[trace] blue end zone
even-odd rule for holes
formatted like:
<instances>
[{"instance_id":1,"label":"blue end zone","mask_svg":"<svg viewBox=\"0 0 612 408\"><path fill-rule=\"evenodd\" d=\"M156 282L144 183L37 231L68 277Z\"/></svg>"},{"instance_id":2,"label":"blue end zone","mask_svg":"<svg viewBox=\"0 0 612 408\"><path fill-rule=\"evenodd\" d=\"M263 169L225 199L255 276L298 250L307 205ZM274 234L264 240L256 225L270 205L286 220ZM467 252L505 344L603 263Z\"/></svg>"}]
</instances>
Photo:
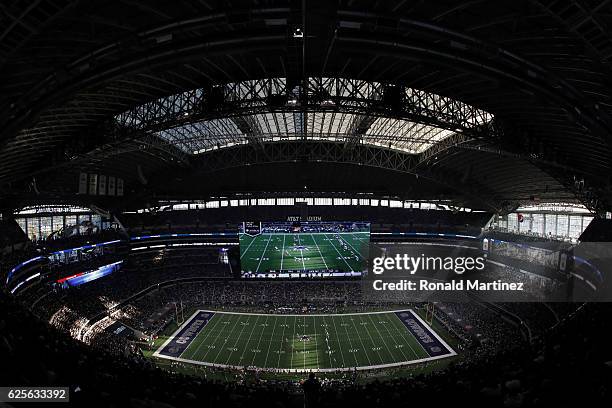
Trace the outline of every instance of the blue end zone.
<instances>
[{"instance_id":1,"label":"blue end zone","mask_svg":"<svg viewBox=\"0 0 612 408\"><path fill-rule=\"evenodd\" d=\"M183 353L193 340L212 318L214 316L214 312L199 311L193 315L187 323L177 332L173 336L170 341L159 350L157 354L162 354L166 356L179 358L178 357Z\"/></svg>"},{"instance_id":2,"label":"blue end zone","mask_svg":"<svg viewBox=\"0 0 612 408\"><path fill-rule=\"evenodd\" d=\"M396 316L400 319L407 328L431 357L444 356L442 355L453 354L453 352L446 347L431 331L431 330L418 319L412 311L401 311L399 312L395 312Z\"/></svg>"}]
</instances>

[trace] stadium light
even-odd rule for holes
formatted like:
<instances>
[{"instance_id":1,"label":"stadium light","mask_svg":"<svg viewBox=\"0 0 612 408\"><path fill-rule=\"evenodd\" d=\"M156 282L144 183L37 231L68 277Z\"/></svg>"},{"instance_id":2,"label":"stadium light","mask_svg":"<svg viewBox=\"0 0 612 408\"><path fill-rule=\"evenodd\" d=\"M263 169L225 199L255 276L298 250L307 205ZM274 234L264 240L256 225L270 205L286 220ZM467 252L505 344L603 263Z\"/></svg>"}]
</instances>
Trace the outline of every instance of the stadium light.
<instances>
[{"instance_id":1,"label":"stadium light","mask_svg":"<svg viewBox=\"0 0 612 408\"><path fill-rule=\"evenodd\" d=\"M294 38L303 38L304 36L304 34L301 28L300 29L299 27L294 30L293 35Z\"/></svg>"}]
</instances>

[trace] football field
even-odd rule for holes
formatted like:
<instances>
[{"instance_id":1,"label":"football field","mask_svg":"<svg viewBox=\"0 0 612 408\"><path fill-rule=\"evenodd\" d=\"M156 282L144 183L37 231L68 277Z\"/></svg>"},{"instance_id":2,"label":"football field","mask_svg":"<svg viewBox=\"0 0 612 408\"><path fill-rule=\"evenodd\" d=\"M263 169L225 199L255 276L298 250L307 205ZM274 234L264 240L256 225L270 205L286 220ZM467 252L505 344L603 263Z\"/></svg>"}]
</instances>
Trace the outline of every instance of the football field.
<instances>
[{"instance_id":1,"label":"football field","mask_svg":"<svg viewBox=\"0 0 612 408\"><path fill-rule=\"evenodd\" d=\"M271 271L318 271L331 270L347 272L362 272L367 254L367 247L369 243L369 232L348 232L338 233L332 232L320 233L264 233L253 236L246 234L240 234L241 262L241 270L245 273L263 273Z\"/></svg>"},{"instance_id":2,"label":"football field","mask_svg":"<svg viewBox=\"0 0 612 408\"><path fill-rule=\"evenodd\" d=\"M444 358L456 354L448 344L436 333L412 310L349 314L319 315L283 315L218 312L200 310L195 313L154 353L156 357L201 365L233 368L256 367L263 370L291 372L310 371L345 371L392 367Z\"/></svg>"}]
</instances>

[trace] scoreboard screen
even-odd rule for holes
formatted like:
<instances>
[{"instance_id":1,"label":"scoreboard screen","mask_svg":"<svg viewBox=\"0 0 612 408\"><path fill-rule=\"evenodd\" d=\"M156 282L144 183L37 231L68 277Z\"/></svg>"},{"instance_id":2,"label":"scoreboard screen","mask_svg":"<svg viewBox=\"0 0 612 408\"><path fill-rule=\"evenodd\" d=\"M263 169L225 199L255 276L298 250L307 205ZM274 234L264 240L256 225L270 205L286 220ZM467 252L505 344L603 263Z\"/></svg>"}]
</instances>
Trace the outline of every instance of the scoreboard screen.
<instances>
[{"instance_id":1,"label":"scoreboard screen","mask_svg":"<svg viewBox=\"0 0 612 408\"><path fill-rule=\"evenodd\" d=\"M285 222L243 222L240 226L239 236L240 242L240 259L242 276L246 278L280 278L361 276L365 268L370 238L370 224L365 222L309 221L287 221Z\"/></svg>"}]
</instances>

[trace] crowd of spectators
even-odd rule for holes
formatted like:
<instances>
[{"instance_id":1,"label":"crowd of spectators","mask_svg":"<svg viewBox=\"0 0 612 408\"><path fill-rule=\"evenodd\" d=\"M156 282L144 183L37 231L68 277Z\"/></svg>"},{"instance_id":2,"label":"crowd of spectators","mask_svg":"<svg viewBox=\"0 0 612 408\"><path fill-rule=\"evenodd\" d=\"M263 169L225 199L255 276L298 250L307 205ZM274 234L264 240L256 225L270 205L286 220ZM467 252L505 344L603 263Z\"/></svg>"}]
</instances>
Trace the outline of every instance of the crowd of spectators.
<instances>
[{"instance_id":1,"label":"crowd of spectators","mask_svg":"<svg viewBox=\"0 0 612 408\"><path fill-rule=\"evenodd\" d=\"M568 313L577 308L577 304L567 304L572 307L565 308L566 304L558 303L532 302L526 304L511 302L501 302L496 305L517 316L531 331L533 335L537 335L551 328L559 322L560 318L564 316ZM562 306L560 309L558 306Z\"/></svg>"},{"instance_id":2,"label":"crowd of spectators","mask_svg":"<svg viewBox=\"0 0 612 408\"><path fill-rule=\"evenodd\" d=\"M231 275L231 270L229 264L220 262L219 251L218 247L185 247L181 248L174 248L158 249L134 252L130 253L128 268L136 271L141 270L146 270L151 271L160 269L167 270L179 270L190 269L199 270L201 273L211 277L226 277Z\"/></svg>"},{"instance_id":3,"label":"crowd of spectators","mask_svg":"<svg viewBox=\"0 0 612 408\"><path fill-rule=\"evenodd\" d=\"M410 378L401 378L383 382L378 381L348 388L323 389L321 399L329 404L338 401L351 406L391 406L404 404L408 401L413 404L421 404L481 407L499 406L512 407L585 406L608 406L612 397L610 386L612 382L612 353L608 350L607 343L599 328L601 323L609 318L611 307L607 304L589 304L561 324L541 335L532 342L513 349L500 349L494 354L478 360L463 359L441 372Z\"/></svg>"},{"instance_id":4,"label":"crowd of spectators","mask_svg":"<svg viewBox=\"0 0 612 408\"><path fill-rule=\"evenodd\" d=\"M100 229L100 228L91 226L91 228L82 229L75 232L72 235L54 234L46 238L37 241L37 246L43 248L51 252L64 249L82 246L94 242L102 242L122 239L126 239L126 234L119 229L115 228Z\"/></svg>"},{"instance_id":5,"label":"crowd of spectators","mask_svg":"<svg viewBox=\"0 0 612 408\"><path fill-rule=\"evenodd\" d=\"M505 282L518 283L522 284L522 291L514 291L505 295L512 298L512 301L522 300L527 302L552 300L554 296L557 296L562 288L562 284L559 280L526 271L511 265L489 262L484 270L478 273L478 279L484 282L492 282L498 280ZM502 298L504 294L499 294Z\"/></svg>"},{"instance_id":6,"label":"crowd of spectators","mask_svg":"<svg viewBox=\"0 0 612 408\"><path fill-rule=\"evenodd\" d=\"M526 340L517 328L505 320L500 318L498 314L486 307L476 302L467 302L457 303L444 302L435 304L436 317L456 333L461 333L461 338L468 340L469 347L477 348L479 356L496 354L500 349L510 350L522 345Z\"/></svg>"},{"instance_id":7,"label":"crowd of spectators","mask_svg":"<svg viewBox=\"0 0 612 408\"><path fill-rule=\"evenodd\" d=\"M293 313L360 311L389 308L407 303L399 297L397 303L377 302L363 294L361 281L330 282L326 281L256 281L213 278L215 275L203 274L201 267L182 267L173 269L148 269L120 271L104 279L66 290L56 289L46 293L39 290L26 291L22 297L25 303L34 305L33 311L44 320L74 335L81 333L84 323L114 311L113 317L150 336L162 330L175 315L177 305L183 310L190 310L197 306L225 310L241 309L254 312ZM491 344L493 348L502 346L508 348L506 342L513 342L519 333L492 311L474 302L442 303L437 305L437 317L464 340L477 344ZM542 304L522 303L506 306L512 313L523 316L526 323L537 328L543 322L538 316L553 316ZM120 304L122 308L119 319L115 307ZM140 296L131 297L141 292Z\"/></svg>"},{"instance_id":8,"label":"crowd of spectators","mask_svg":"<svg viewBox=\"0 0 612 408\"><path fill-rule=\"evenodd\" d=\"M227 273L217 274L214 262L202 269L203 259L166 255L171 261L152 267L156 256L146 256L125 270L83 286L64 290L38 286L23 292L18 303L4 293L0 295L0 349L12 374L1 373L3 384L26 385L71 385L76 401L96 406L199 406L209 404L230 407L259 402L274 406L303 406L302 388L290 381L261 379L240 373L229 383L160 370L143 356L137 339L116 328L124 325L146 336L155 336L180 314L200 306L223 310L237 310L271 313L328 313L371 310L391 307L365 298L359 281L246 281L227 278ZM315 398L317 406L383 407L410 402L435 403L469 401L472 406L546 406L550 403L593 402L594 406L610 399L612 357L597 327L609 317L610 307L604 303L579 307L571 304L547 305L540 303L504 303L496 305L532 328L529 338L514 324L480 302L451 303L442 301L434 306L436 321L458 337L461 357L444 370L416 376L383 381L377 379L364 381L368 374L321 380ZM547 278L522 274L515 269L500 267L487 277L525 281L538 290L546 288ZM107 315L111 316L91 332L87 344L77 341L91 322ZM581 396L569 393L571 383ZM575 370L581 370L581 376L576 379Z\"/></svg>"},{"instance_id":9,"label":"crowd of spectators","mask_svg":"<svg viewBox=\"0 0 612 408\"><path fill-rule=\"evenodd\" d=\"M75 235L58 239L39 240L35 242L27 241L18 247L11 247L9 251L0 252L0 278L5 278L8 272L17 265L32 258L43 255L47 256L51 253L56 251L79 247L91 243L97 243L120 239L123 237L120 232L114 229L100 230L90 234ZM85 255L82 261L86 261L94 258L93 254ZM64 261L60 267L64 268Z\"/></svg>"},{"instance_id":10,"label":"crowd of spectators","mask_svg":"<svg viewBox=\"0 0 612 408\"><path fill-rule=\"evenodd\" d=\"M315 406L326 407L350 406L375 408L409 404L458 405L464 404L474 407L609 406L612 380L612 356L600 325L609 319L611 308L606 304L588 304L530 343L522 344L519 349L502 350L479 359L460 359L445 370L390 380L354 381L349 379L322 381L316 396ZM229 408L247 405L281 407L303 407L303 395L301 386L289 381L256 379L238 375L234 381L221 382L164 371L127 351L113 353L75 341L70 336L43 323L19 304L2 294L0 298L0 307L4 312L0 318L0 352L6 369L0 371L0 382L4 385L44 385L69 386L72 403L80 405L96 406L173 407L222 406Z\"/></svg>"},{"instance_id":11,"label":"crowd of spectators","mask_svg":"<svg viewBox=\"0 0 612 408\"><path fill-rule=\"evenodd\" d=\"M349 307L353 310L363 305L361 301L358 282L330 283L312 281L308 282L261 282L229 280L225 281L206 281L171 284L152 291L141 297L130 302L120 320L150 335L154 334L176 317L176 307L183 311L192 309L197 306L214 308L218 310L246 310L254 312L287 313L310 313L315 312L324 313L345 310ZM157 315L161 319L151 319Z\"/></svg>"},{"instance_id":12,"label":"crowd of spectators","mask_svg":"<svg viewBox=\"0 0 612 408\"><path fill-rule=\"evenodd\" d=\"M26 304L35 305L32 310L44 320L49 322L56 313L61 310L68 311L78 317L73 319L65 318L60 318L65 312L56 317L56 321L65 323L62 328L74 333L80 330L73 326L82 319L88 320L99 314L104 313L122 301L147 288L168 280L201 276L201 271L192 269L166 270L162 269L150 271L145 270L137 271L126 271L122 269L104 279L95 280L85 285L63 289L56 287L42 292L29 289L20 296Z\"/></svg>"},{"instance_id":13,"label":"crowd of spectators","mask_svg":"<svg viewBox=\"0 0 612 408\"><path fill-rule=\"evenodd\" d=\"M552 244L567 247L571 246L571 245L574 240L568 237L549 234L542 234L529 231L514 232L501 227L492 226L487 229L487 236L497 239L513 242L527 242L533 245L541 245L548 246Z\"/></svg>"},{"instance_id":14,"label":"crowd of spectators","mask_svg":"<svg viewBox=\"0 0 612 408\"><path fill-rule=\"evenodd\" d=\"M148 338L153 338L173 321L183 321L186 317L184 313L197 307L210 308L217 310L236 310L279 314L288 313L294 314L305 313L340 313L372 310L373 305L363 301L360 295L360 286L358 282L329 283L321 282L251 282L229 281L227 282L204 282L182 283L166 286L151 292L126 306L121 314L114 315L113 320L123 323L142 332ZM477 303L436 303L435 308L435 315L438 322L442 324L459 339L458 347L462 352L462 359L479 359L492 356L502 350L512 350L520 348L528 341L515 326L503 319L493 311ZM519 304L518 309L528 316L539 304ZM420 308L420 304L404 304L396 307L407 307ZM98 344L102 343L99 338L94 337L92 341Z\"/></svg>"}]
</instances>

